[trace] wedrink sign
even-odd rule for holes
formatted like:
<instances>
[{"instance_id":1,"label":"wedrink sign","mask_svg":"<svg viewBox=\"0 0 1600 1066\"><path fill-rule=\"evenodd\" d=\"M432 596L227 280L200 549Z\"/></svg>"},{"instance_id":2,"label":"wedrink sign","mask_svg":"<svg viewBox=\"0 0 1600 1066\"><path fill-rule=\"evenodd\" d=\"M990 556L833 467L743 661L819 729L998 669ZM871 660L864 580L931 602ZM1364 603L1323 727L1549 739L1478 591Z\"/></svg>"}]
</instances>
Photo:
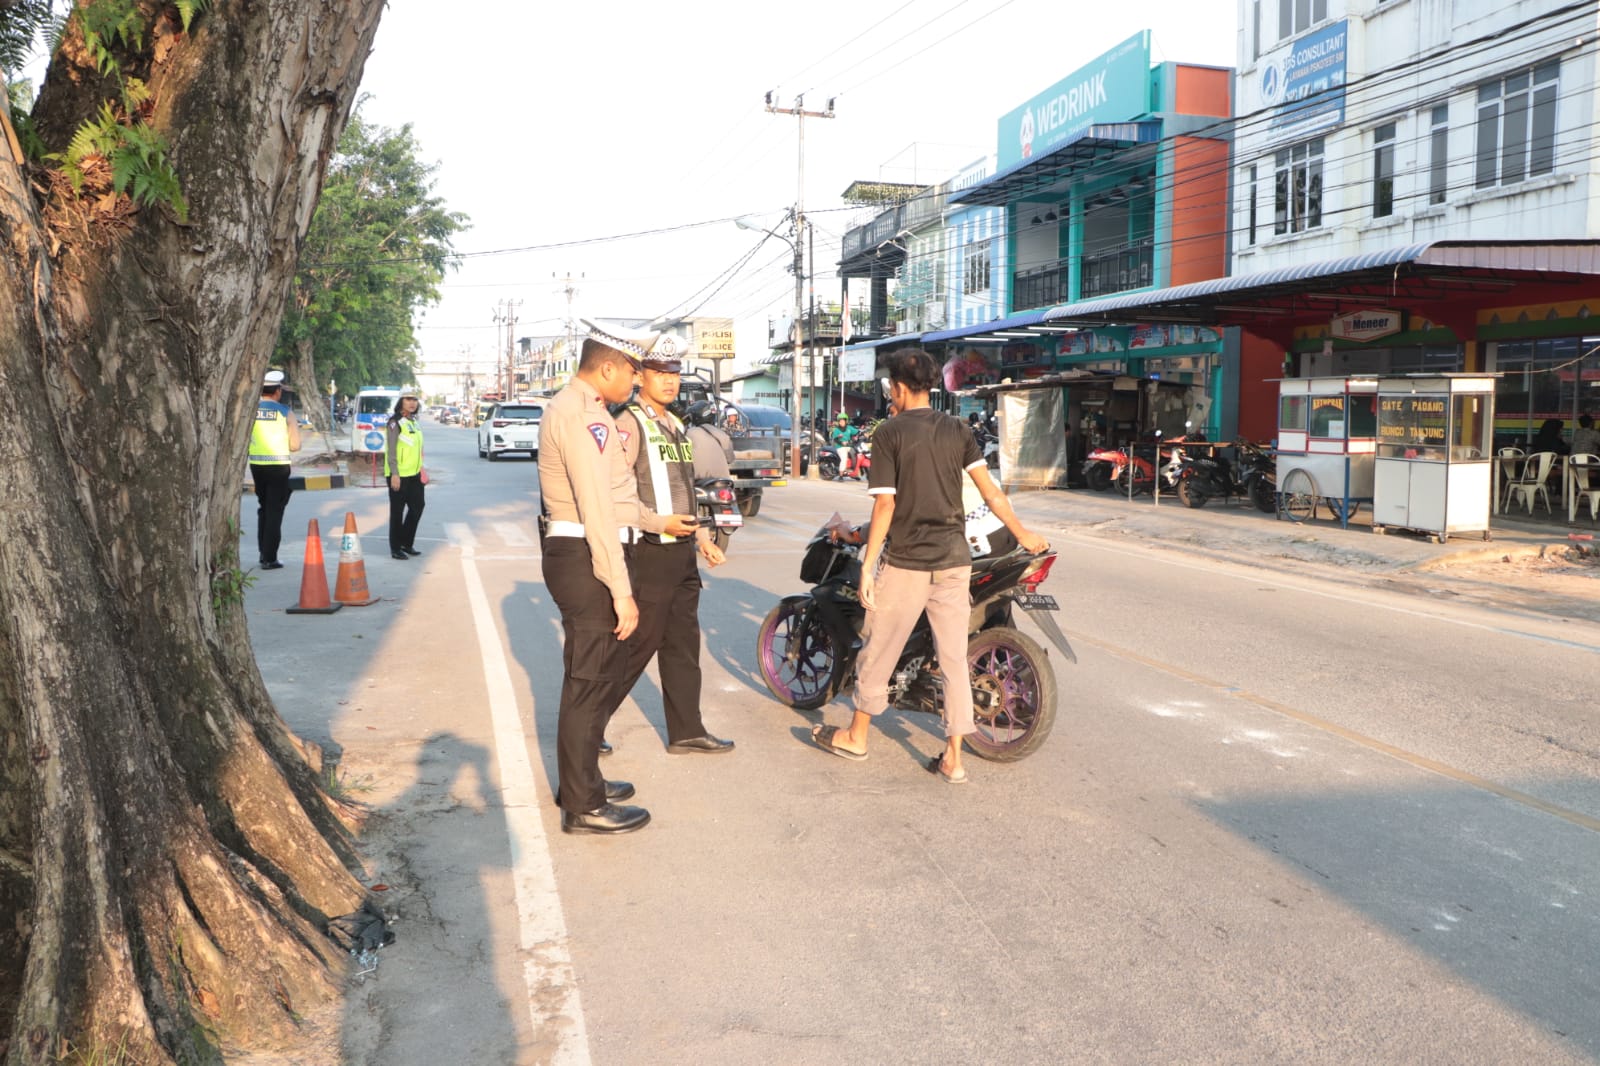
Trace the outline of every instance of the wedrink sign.
<instances>
[{"instance_id":1,"label":"wedrink sign","mask_svg":"<svg viewBox=\"0 0 1600 1066\"><path fill-rule=\"evenodd\" d=\"M1150 77L1150 35L1148 30L1139 32L1000 118L997 143L997 173L1025 160L1044 157L1094 124L1129 121L1147 113Z\"/></svg>"}]
</instances>

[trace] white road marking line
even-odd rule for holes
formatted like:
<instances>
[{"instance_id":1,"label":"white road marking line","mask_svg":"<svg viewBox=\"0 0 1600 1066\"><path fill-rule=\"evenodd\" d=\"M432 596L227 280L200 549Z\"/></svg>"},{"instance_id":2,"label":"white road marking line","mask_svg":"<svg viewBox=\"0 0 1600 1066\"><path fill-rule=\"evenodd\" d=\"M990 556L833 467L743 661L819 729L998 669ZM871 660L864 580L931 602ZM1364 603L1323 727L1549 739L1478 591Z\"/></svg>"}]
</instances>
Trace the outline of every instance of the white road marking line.
<instances>
[{"instance_id":1,"label":"white road marking line","mask_svg":"<svg viewBox=\"0 0 1600 1066\"><path fill-rule=\"evenodd\" d=\"M476 565L472 534L463 526L449 526L452 541L462 545L463 574L482 660L502 788L503 812L507 826L532 1031L536 1039L552 1038L556 1045L548 1062L565 1066L588 1066L591 1060L580 996L568 945L568 935L539 809L550 801L536 786L511 678L495 621Z\"/></svg>"},{"instance_id":2,"label":"white road marking line","mask_svg":"<svg viewBox=\"0 0 1600 1066\"><path fill-rule=\"evenodd\" d=\"M493 528L508 547L532 547L534 542L520 525L515 523L502 521L492 523Z\"/></svg>"},{"instance_id":3,"label":"white road marking line","mask_svg":"<svg viewBox=\"0 0 1600 1066\"><path fill-rule=\"evenodd\" d=\"M476 539L468 525L464 523L445 523L444 527L448 541L451 545L468 551L476 547Z\"/></svg>"}]
</instances>

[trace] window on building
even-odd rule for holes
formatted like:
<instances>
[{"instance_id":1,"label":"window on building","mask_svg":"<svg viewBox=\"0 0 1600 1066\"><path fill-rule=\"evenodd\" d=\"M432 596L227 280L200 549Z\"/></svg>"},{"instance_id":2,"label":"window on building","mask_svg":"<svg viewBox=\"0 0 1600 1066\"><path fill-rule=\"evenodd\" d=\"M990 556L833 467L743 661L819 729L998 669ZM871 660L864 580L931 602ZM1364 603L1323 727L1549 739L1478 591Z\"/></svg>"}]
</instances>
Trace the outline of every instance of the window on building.
<instances>
[{"instance_id":1,"label":"window on building","mask_svg":"<svg viewBox=\"0 0 1600 1066\"><path fill-rule=\"evenodd\" d=\"M1429 198L1429 204L1441 204L1446 201L1448 164L1448 105L1441 105L1433 108L1431 113L1430 136Z\"/></svg>"},{"instance_id":2,"label":"window on building","mask_svg":"<svg viewBox=\"0 0 1600 1066\"><path fill-rule=\"evenodd\" d=\"M1477 134L1475 187L1482 188L1514 183L1554 171L1556 115L1560 60L1553 60L1477 87Z\"/></svg>"},{"instance_id":3,"label":"window on building","mask_svg":"<svg viewBox=\"0 0 1600 1066\"><path fill-rule=\"evenodd\" d=\"M1275 156L1274 188L1275 202L1274 233L1279 235L1319 227L1322 221L1322 203L1324 140L1319 138L1277 152Z\"/></svg>"},{"instance_id":4,"label":"window on building","mask_svg":"<svg viewBox=\"0 0 1600 1066\"><path fill-rule=\"evenodd\" d=\"M988 245L969 245L964 258L963 285L963 294L970 294L986 291L990 288L990 253Z\"/></svg>"},{"instance_id":5,"label":"window on building","mask_svg":"<svg viewBox=\"0 0 1600 1066\"><path fill-rule=\"evenodd\" d=\"M1327 0L1279 0L1279 39L1286 39L1304 31L1316 23L1327 19Z\"/></svg>"},{"instance_id":6,"label":"window on building","mask_svg":"<svg viewBox=\"0 0 1600 1066\"><path fill-rule=\"evenodd\" d=\"M1252 246L1257 243L1258 205L1258 166L1253 164L1248 167L1247 189L1248 203L1248 234L1247 243Z\"/></svg>"},{"instance_id":7,"label":"window on building","mask_svg":"<svg viewBox=\"0 0 1600 1066\"><path fill-rule=\"evenodd\" d=\"M1373 218L1382 218L1392 216L1394 209L1396 123L1387 123L1374 130L1373 171Z\"/></svg>"}]
</instances>

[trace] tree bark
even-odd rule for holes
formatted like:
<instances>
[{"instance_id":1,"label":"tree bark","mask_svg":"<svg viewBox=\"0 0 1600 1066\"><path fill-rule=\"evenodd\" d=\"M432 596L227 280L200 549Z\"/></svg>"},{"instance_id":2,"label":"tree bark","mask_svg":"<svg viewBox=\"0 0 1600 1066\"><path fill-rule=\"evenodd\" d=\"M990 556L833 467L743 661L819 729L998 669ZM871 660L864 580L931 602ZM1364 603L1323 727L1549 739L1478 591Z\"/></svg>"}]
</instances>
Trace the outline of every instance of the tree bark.
<instances>
[{"instance_id":1,"label":"tree bark","mask_svg":"<svg viewBox=\"0 0 1600 1066\"><path fill-rule=\"evenodd\" d=\"M213 574L237 565L237 516L250 418L323 173L352 103L381 12L381 0L216 0L183 36L165 4L143 0L149 31L121 63L155 89L154 125L166 135L190 211L185 225L164 209L80 201L0 148L0 326L0 622L0 1059L13 1066L121 1048L132 1062L220 1062L220 1049L292 1039L296 1017L335 992L340 959L321 926L362 904L354 847L264 690L237 601L214 600ZM52 150L110 94L71 34L54 58L34 115Z\"/></svg>"}]
</instances>

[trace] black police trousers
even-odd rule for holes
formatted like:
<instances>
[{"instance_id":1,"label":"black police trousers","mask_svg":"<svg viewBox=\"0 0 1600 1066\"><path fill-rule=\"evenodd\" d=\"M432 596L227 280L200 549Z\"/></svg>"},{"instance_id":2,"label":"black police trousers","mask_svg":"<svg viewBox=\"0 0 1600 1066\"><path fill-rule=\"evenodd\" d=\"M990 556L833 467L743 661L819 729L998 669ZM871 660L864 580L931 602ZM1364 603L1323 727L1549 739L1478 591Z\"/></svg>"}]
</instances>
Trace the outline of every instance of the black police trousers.
<instances>
[{"instance_id":1,"label":"black police trousers","mask_svg":"<svg viewBox=\"0 0 1600 1066\"><path fill-rule=\"evenodd\" d=\"M390 507L389 543L391 553L413 548L420 517L425 507L425 487L419 474L401 477L401 487L397 490L391 486L388 491Z\"/></svg>"},{"instance_id":2,"label":"black police trousers","mask_svg":"<svg viewBox=\"0 0 1600 1066\"><path fill-rule=\"evenodd\" d=\"M585 538L551 536L544 539L542 566L544 582L561 613L564 633L563 656L564 671L557 724L558 803L564 809L578 814L605 806L604 781L599 768L599 749L607 722L633 686L626 676L627 642L618 640L613 631L617 623L611 591L594 575L591 553ZM622 546L632 575L634 547Z\"/></svg>"},{"instance_id":3,"label":"black police trousers","mask_svg":"<svg viewBox=\"0 0 1600 1066\"><path fill-rule=\"evenodd\" d=\"M698 619L698 606L702 585L693 538L669 543L653 543L646 538L634 548L635 592L640 618L638 627L628 642L625 691L631 691L654 655L657 660L669 744L706 735L700 708L702 678L699 660L701 637Z\"/></svg>"},{"instance_id":4,"label":"black police trousers","mask_svg":"<svg viewBox=\"0 0 1600 1066\"><path fill-rule=\"evenodd\" d=\"M258 542L259 560L263 563L278 562L282 520L292 492L290 485L290 464L253 464L249 466L258 502Z\"/></svg>"}]
</instances>

